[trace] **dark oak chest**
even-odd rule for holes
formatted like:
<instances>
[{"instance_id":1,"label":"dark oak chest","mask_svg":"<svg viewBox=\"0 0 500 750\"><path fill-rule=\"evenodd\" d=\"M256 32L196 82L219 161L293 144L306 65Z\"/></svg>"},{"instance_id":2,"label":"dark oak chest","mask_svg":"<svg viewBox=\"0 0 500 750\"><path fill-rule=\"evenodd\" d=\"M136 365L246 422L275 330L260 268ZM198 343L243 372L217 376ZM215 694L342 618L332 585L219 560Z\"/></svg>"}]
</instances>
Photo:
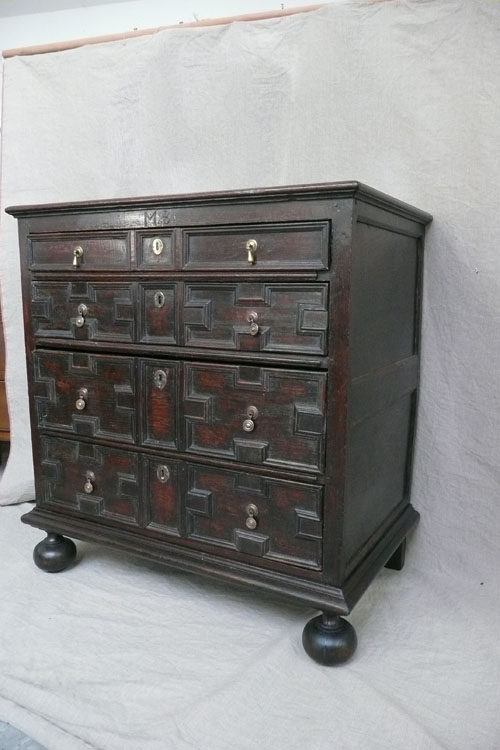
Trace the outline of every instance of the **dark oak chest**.
<instances>
[{"instance_id":1,"label":"dark oak chest","mask_svg":"<svg viewBox=\"0 0 500 750\"><path fill-rule=\"evenodd\" d=\"M306 625L303 640L307 653L322 663L337 663L351 656L357 641L352 627L338 615L347 614L383 564L401 568L406 536L418 517L409 500L419 361L419 336L423 235L431 216L356 182L248 191L12 208L8 211L19 218L24 307L37 505L23 520L48 532L35 551L35 562L46 571L61 570L74 560L75 546L68 537L98 541L183 569L283 595L320 609L324 613Z\"/></svg>"}]
</instances>

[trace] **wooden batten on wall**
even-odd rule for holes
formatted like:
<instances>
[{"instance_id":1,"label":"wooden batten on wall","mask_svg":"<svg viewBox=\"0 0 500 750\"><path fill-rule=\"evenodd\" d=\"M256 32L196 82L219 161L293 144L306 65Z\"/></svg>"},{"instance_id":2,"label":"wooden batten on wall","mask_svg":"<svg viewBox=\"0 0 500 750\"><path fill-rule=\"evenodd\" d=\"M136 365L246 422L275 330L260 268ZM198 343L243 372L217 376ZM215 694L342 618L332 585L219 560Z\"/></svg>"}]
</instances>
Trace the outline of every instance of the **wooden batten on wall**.
<instances>
[{"instance_id":1,"label":"wooden batten on wall","mask_svg":"<svg viewBox=\"0 0 500 750\"><path fill-rule=\"evenodd\" d=\"M167 29L178 29L198 27L222 25L234 22L245 22L263 20L288 16L300 13L310 12L323 7L325 3L312 5L234 16L201 20L193 22L162 26L152 28L114 34L72 40L41 45L4 50L2 54L4 58L10 58L16 56L22 56L42 54L72 49L93 44L97 44L154 34Z\"/></svg>"}]
</instances>

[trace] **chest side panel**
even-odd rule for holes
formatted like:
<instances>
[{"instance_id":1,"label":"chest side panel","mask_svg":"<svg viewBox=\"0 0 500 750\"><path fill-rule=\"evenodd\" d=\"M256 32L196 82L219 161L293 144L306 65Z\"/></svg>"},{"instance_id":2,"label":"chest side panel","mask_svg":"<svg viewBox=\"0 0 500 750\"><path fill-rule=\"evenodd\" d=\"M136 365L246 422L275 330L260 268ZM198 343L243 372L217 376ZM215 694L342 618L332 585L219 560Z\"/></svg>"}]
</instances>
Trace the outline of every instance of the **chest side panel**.
<instances>
[{"instance_id":1,"label":"chest side panel","mask_svg":"<svg viewBox=\"0 0 500 750\"><path fill-rule=\"evenodd\" d=\"M423 226L411 221L404 221L383 211L361 205L359 209L359 221L356 227L352 275L350 344L349 416L344 537L344 551L347 570L352 569L409 503L419 364L418 355Z\"/></svg>"}]
</instances>

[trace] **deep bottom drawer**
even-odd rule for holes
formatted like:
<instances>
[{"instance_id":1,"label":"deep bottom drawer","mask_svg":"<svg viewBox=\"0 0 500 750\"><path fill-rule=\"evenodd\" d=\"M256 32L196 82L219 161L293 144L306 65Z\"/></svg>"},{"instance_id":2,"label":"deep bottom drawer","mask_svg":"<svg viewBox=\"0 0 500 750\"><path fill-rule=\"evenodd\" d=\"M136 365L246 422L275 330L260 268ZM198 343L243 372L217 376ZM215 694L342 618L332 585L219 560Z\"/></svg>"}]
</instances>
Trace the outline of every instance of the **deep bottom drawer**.
<instances>
[{"instance_id":1,"label":"deep bottom drawer","mask_svg":"<svg viewBox=\"0 0 500 750\"><path fill-rule=\"evenodd\" d=\"M317 570L322 568L322 515L323 487L244 472L147 455L73 440L41 436L42 457L38 500L41 505L83 516L99 522L135 526L140 533L187 545L227 557L235 557L256 563L265 560Z\"/></svg>"}]
</instances>

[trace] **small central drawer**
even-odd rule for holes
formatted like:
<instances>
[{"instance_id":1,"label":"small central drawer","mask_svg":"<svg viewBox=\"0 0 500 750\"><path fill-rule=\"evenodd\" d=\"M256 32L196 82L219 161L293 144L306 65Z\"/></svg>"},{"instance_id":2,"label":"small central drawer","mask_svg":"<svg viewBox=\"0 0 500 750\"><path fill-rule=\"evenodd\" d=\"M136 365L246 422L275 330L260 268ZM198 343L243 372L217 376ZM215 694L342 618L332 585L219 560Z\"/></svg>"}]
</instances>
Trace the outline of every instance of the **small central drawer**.
<instances>
[{"instance_id":1,"label":"small central drawer","mask_svg":"<svg viewBox=\"0 0 500 750\"><path fill-rule=\"evenodd\" d=\"M44 282L38 281L31 284L31 317L34 336L38 338L58 338L82 341L102 341L133 342L135 335L133 293L131 285L99 282L94 283L86 281L62 282Z\"/></svg>"},{"instance_id":2,"label":"small central drawer","mask_svg":"<svg viewBox=\"0 0 500 750\"><path fill-rule=\"evenodd\" d=\"M238 283L186 283L184 287L183 321L185 346L260 352L284 352L310 354L326 354L328 284Z\"/></svg>"},{"instance_id":3,"label":"small central drawer","mask_svg":"<svg viewBox=\"0 0 500 750\"><path fill-rule=\"evenodd\" d=\"M42 436L41 441L41 478L42 494L38 499L42 505L54 506L62 511L69 510L93 519L108 520L134 526L138 525L140 482L140 467L138 455L132 452L71 440Z\"/></svg>"},{"instance_id":4,"label":"small central drawer","mask_svg":"<svg viewBox=\"0 0 500 750\"><path fill-rule=\"evenodd\" d=\"M133 358L46 350L39 350L34 353L34 375L33 384L35 405L39 427L53 429L72 434L134 443L136 438L135 384L136 363Z\"/></svg>"},{"instance_id":5,"label":"small central drawer","mask_svg":"<svg viewBox=\"0 0 500 750\"><path fill-rule=\"evenodd\" d=\"M228 226L183 230L183 268L189 270L201 269L226 271L231 270L319 270L328 268L329 222L325 221Z\"/></svg>"},{"instance_id":6,"label":"small central drawer","mask_svg":"<svg viewBox=\"0 0 500 750\"><path fill-rule=\"evenodd\" d=\"M130 253L128 237L128 233L94 234L79 234L75 233L53 237L33 237L29 239L30 251L30 266L32 270L71 271L75 272L99 270L128 270L130 266Z\"/></svg>"},{"instance_id":7,"label":"small central drawer","mask_svg":"<svg viewBox=\"0 0 500 750\"><path fill-rule=\"evenodd\" d=\"M326 402L326 374L321 372L307 372L258 367L216 364L184 363L184 383L183 412L186 442L186 449L190 452L227 458L247 463L318 472L323 469Z\"/></svg>"}]
</instances>

